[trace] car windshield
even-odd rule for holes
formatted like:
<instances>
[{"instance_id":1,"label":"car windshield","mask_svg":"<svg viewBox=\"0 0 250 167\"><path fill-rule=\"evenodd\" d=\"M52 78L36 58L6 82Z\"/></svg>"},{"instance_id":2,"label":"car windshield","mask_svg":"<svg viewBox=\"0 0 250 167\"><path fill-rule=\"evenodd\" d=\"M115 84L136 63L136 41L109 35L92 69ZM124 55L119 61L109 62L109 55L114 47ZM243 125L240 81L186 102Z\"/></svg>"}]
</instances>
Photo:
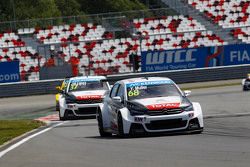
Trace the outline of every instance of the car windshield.
<instances>
[{"instance_id":1,"label":"car windshield","mask_svg":"<svg viewBox=\"0 0 250 167\"><path fill-rule=\"evenodd\" d=\"M106 90L108 89L107 84L106 82L103 82L99 80L73 80L72 82L71 80L68 91L71 92L78 91L95 90Z\"/></svg>"},{"instance_id":2,"label":"car windshield","mask_svg":"<svg viewBox=\"0 0 250 167\"><path fill-rule=\"evenodd\" d=\"M69 82L69 79L65 79L62 84L61 87L62 90L65 90L66 89Z\"/></svg>"},{"instance_id":3,"label":"car windshield","mask_svg":"<svg viewBox=\"0 0 250 167\"><path fill-rule=\"evenodd\" d=\"M135 85L131 84L127 85L127 92L128 100L140 99L147 98L161 97L172 96L181 96L181 93L173 83L163 83L165 82L158 84L147 84L146 82L143 84L139 85Z\"/></svg>"}]
</instances>

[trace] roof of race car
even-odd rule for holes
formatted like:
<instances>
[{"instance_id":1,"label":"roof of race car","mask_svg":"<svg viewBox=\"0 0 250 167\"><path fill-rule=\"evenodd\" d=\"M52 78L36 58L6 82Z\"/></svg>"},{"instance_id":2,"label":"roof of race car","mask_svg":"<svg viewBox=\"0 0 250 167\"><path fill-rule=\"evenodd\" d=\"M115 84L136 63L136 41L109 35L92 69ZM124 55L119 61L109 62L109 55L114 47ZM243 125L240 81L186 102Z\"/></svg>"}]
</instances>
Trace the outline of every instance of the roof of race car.
<instances>
[{"instance_id":1,"label":"roof of race car","mask_svg":"<svg viewBox=\"0 0 250 167\"><path fill-rule=\"evenodd\" d=\"M139 78L134 78L121 80L120 82L126 84L138 83L142 82L146 82L159 81L165 81L170 83L174 83L173 82L171 79L164 77L141 77Z\"/></svg>"},{"instance_id":2,"label":"roof of race car","mask_svg":"<svg viewBox=\"0 0 250 167\"><path fill-rule=\"evenodd\" d=\"M78 77L74 77L70 78L70 81L79 81L77 80L81 81L79 80L90 81L97 81L102 80L107 78L104 76L80 76Z\"/></svg>"}]
</instances>

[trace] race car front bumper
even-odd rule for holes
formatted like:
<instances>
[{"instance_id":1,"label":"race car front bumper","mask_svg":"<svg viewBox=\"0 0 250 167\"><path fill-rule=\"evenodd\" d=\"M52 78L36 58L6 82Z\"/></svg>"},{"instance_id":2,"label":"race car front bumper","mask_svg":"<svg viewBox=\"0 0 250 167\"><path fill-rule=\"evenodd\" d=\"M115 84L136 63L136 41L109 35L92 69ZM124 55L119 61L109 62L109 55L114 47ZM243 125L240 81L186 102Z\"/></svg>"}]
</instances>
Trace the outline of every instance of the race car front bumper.
<instances>
[{"instance_id":1,"label":"race car front bumper","mask_svg":"<svg viewBox=\"0 0 250 167\"><path fill-rule=\"evenodd\" d=\"M246 85L246 82L243 86L243 90L250 90L250 82L249 84L247 83Z\"/></svg>"},{"instance_id":2,"label":"race car front bumper","mask_svg":"<svg viewBox=\"0 0 250 167\"><path fill-rule=\"evenodd\" d=\"M198 115L193 112L182 112L182 113L171 115L151 116L146 115L134 116L128 115L123 117L124 119L123 118L124 133L128 134L135 133L152 133L163 132L184 131L192 131L199 130L203 129L203 124L202 115Z\"/></svg>"},{"instance_id":3,"label":"race car front bumper","mask_svg":"<svg viewBox=\"0 0 250 167\"><path fill-rule=\"evenodd\" d=\"M85 104L80 104L74 103L72 104L67 104L67 109L65 109L69 112L67 113L71 113L71 111L73 115L77 117L83 117L96 116L96 114L101 103Z\"/></svg>"}]
</instances>

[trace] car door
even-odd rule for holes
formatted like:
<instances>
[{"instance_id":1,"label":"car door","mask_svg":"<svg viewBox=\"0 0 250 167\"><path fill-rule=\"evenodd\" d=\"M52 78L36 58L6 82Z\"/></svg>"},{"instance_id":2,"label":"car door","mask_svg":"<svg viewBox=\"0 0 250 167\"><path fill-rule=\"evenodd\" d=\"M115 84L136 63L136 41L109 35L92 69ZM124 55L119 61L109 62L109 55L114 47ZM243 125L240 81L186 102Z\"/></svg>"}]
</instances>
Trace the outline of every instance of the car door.
<instances>
[{"instance_id":1,"label":"car door","mask_svg":"<svg viewBox=\"0 0 250 167\"><path fill-rule=\"evenodd\" d=\"M111 108L110 112L111 118L112 123L116 125L117 125L117 114L120 109L123 108L124 104L124 86L122 84L118 84L116 92L113 92L113 94L111 94L111 102L110 104ZM121 98L121 102L114 101L112 98L118 96Z\"/></svg>"},{"instance_id":2,"label":"car door","mask_svg":"<svg viewBox=\"0 0 250 167\"><path fill-rule=\"evenodd\" d=\"M115 121L114 123L115 119L114 121L114 115L112 115L116 113L112 111L115 111L113 110L117 110L116 109L113 103L112 97L115 97L117 93L118 87L119 89L119 85L118 83L114 85L111 90L109 96L105 102L107 103L108 111L108 113L111 123L111 127L113 127L112 125L114 125Z\"/></svg>"}]
</instances>

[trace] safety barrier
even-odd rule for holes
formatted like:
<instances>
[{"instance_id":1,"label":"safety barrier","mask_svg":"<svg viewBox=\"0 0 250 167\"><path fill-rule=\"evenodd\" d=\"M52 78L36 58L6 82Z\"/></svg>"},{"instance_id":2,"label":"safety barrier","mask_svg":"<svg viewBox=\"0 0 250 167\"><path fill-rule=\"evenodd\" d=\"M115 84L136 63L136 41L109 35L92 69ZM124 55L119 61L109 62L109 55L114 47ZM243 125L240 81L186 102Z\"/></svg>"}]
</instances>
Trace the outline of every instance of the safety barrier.
<instances>
[{"instance_id":1,"label":"safety barrier","mask_svg":"<svg viewBox=\"0 0 250 167\"><path fill-rule=\"evenodd\" d=\"M196 69L181 70L171 71L158 72L142 73L135 73L129 74L113 75L107 76L107 77L111 84L118 80L135 77L146 77L155 76L168 77L174 80L177 84L184 83L201 82L221 80L237 79L244 78L248 72L250 74L250 65L238 65L236 66L219 67L215 67ZM48 94L52 94L57 92L55 87L60 84L62 80L58 79L59 80L49 80L29 82L10 83L4 84L0 84L0 97L9 97L18 96L33 95Z\"/></svg>"}]
</instances>

